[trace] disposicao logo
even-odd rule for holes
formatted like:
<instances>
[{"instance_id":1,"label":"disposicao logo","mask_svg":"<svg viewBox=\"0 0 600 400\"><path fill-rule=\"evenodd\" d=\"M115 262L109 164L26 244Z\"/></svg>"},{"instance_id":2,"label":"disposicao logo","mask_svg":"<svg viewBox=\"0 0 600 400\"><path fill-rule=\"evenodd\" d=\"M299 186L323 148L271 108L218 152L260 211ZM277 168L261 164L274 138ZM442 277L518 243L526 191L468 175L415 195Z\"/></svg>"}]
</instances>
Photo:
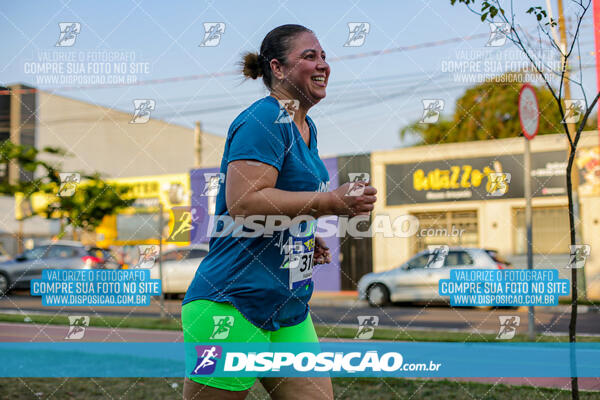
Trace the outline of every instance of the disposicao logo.
<instances>
[{"instance_id":1,"label":"disposicao logo","mask_svg":"<svg viewBox=\"0 0 600 400\"><path fill-rule=\"evenodd\" d=\"M211 374L215 371L217 360L221 358L222 354L222 347L217 345L211 346L196 346L196 350L198 355L198 359L195 367L191 375L206 375Z\"/></svg>"},{"instance_id":2,"label":"disposicao logo","mask_svg":"<svg viewBox=\"0 0 600 400\"><path fill-rule=\"evenodd\" d=\"M283 367L289 367L298 372L305 372L309 371L322 372L332 371L337 372L344 371L349 373L362 372L366 370L392 372L400 369L403 364L403 358L401 354L394 352L386 352L380 358L377 351L368 351L364 354L357 352L352 352L345 354L341 352L324 352L315 354L310 352L295 354L287 352L270 352L252 353L230 352L226 355L224 371L256 371L260 372L271 371L279 371Z\"/></svg>"}]
</instances>

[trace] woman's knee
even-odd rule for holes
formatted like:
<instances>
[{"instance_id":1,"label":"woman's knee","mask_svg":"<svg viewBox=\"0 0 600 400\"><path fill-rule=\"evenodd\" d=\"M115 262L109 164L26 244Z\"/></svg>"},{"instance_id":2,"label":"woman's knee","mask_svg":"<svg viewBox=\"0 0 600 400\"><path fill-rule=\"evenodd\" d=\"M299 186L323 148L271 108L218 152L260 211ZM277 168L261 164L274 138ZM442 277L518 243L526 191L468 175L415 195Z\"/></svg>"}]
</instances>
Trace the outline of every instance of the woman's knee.
<instances>
[{"instance_id":1,"label":"woman's knee","mask_svg":"<svg viewBox=\"0 0 600 400\"><path fill-rule=\"evenodd\" d=\"M183 400L203 400L208 399L231 400L241 400L245 399L249 391L249 389L241 391L233 391L221 389L198 383L193 381L186 377L184 381L183 396Z\"/></svg>"}]
</instances>

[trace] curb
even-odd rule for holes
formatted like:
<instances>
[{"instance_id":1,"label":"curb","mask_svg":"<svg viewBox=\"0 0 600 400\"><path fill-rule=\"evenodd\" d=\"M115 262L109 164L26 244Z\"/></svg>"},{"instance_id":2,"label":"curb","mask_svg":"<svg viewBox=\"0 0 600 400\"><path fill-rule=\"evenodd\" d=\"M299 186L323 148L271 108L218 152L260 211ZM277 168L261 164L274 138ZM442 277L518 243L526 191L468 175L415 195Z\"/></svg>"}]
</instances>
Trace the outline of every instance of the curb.
<instances>
[{"instance_id":1,"label":"curb","mask_svg":"<svg viewBox=\"0 0 600 400\"><path fill-rule=\"evenodd\" d=\"M353 299L346 296L334 297L318 296L312 298L309 302L309 306L336 307L369 307L367 300L359 300L357 296ZM571 309L571 305L559 305L557 306L538 306L534 308L537 310L546 310L564 313L570 313ZM595 313L600 313L600 306L578 305L578 314ZM515 311L522 312L528 312L528 306L519 306ZM465 307L454 307L460 309ZM389 307L394 307L393 305Z\"/></svg>"},{"instance_id":2,"label":"curb","mask_svg":"<svg viewBox=\"0 0 600 400\"><path fill-rule=\"evenodd\" d=\"M594 313L600 313L600 306L578 305L578 310L577 314ZM539 309L551 309L554 311L558 311L564 313L570 313L571 309L571 305L559 305L557 306L538 306L534 308ZM519 306L517 311L527 312L528 308L527 306Z\"/></svg>"}]
</instances>

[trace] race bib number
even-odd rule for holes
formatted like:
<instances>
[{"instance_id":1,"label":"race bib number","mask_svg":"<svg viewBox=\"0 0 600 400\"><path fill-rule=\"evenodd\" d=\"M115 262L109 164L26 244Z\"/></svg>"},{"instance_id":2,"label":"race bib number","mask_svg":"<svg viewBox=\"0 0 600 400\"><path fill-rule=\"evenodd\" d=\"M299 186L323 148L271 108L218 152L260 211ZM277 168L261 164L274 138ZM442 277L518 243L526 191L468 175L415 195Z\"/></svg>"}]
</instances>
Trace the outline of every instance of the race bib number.
<instances>
[{"instance_id":1,"label":"race bib number","mask_svg":"<svg viewBox=\"0 0 600 400\"><path fill-rule=\"evenodd\" d=\"M313 266L314 244L314 236L302 242L300 242L302 251L293 255L294 259L293 268L289 268L290 276L290 289L295 289L304 285L309 284L312 278Z\"/></svg>"},{"instance_id":2,"label":"race bib number","mask_svg":"<svg viewBox=\"0 0 600 400\"><path fill-rule=\"evenodd\" d=\"M315 244L314 235L306 237L298 237L290 236L287 243L282 246L282 251L284 255L284 259L281 268L288 269L289 273L289 288L293 290L304 285L309 284L312 278L313 266L314 244Z\"/></svg>"}]
</instances>

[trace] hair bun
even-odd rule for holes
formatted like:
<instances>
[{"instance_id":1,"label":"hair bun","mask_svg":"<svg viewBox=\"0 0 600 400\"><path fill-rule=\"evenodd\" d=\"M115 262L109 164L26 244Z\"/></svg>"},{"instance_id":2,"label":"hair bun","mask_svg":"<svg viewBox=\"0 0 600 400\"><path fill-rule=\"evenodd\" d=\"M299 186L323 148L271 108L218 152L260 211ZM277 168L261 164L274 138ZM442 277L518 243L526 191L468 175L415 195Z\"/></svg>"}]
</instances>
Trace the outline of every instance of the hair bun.
<instances>
[{"instance_id":1,"label":"hair bun","mask_svg":"<svg viewBox=\"0 0 600 400\"><path fill-rule=\"evenodd\" d=\"M244 76L252 79L256 79L264 74L262 70L261 60L262 56L257 53L248 52L243 56L242 67L242 72Z\"/></svg>"}]
</instances>

